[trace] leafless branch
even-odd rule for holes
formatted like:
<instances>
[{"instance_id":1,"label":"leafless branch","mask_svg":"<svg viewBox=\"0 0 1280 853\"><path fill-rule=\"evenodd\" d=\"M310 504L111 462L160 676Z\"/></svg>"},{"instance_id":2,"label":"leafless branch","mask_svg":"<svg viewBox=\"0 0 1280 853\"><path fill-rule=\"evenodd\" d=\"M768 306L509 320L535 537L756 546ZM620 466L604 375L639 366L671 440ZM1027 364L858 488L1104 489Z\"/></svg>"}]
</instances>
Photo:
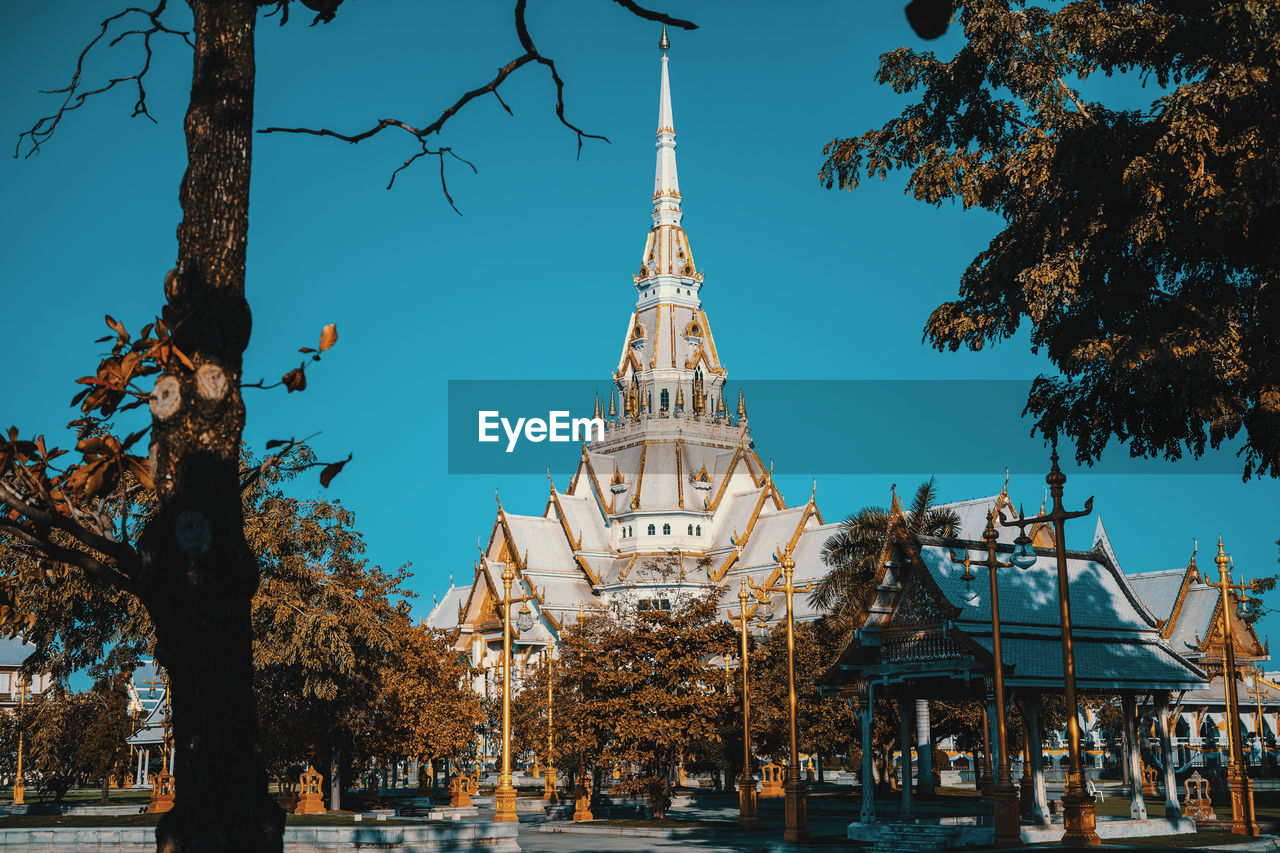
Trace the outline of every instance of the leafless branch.
<instances>
[{"instance_id":1,"label":"leafless branch","mask_svg":"<svg viewBox=\"0 0 1280 853\"><path fill-rule=\"evenodd\" d=\"M258 133L289 133L331 137L354 144L364 141L390 128L397 128L416 138L422 148L392 172L386 189L391 189L398 174L424 156L435 156L439 159L442 190L453 209L460 213L448 189L445 176L445 154L457 159L476 170L476 166L455 153L448 147L430 148L427 139L433 134L439 134L446 122L470 102L486 94L493 94L507 114L514 114L499 92L499 87L518 69L530 63L537 63L546 67L555 85L556 93L555 111L560 123L575 133L579 157L584 139L596 139L609 143L607 137L587 132L567 118L564 97L564 84L554 60L539 51L530 34L525 17L527 0L516 0L514 11L516 33L524 52L501 67L491 80L466 92L428 124L420 127L398 118L383 118L367 130L349 134L326 128L284 127L275 126L259 129ZM638 17L686 29L696 29L696 24L639 6L634 0L612 0Z\"/></svg>"},{"instance_id":2,"label":"leafless branch","mask_svg":"<svg viewBox=\"0 0 1280 853\"><path fill-rule=\"evenodd\" d=\"M616 3L640 18L690 30L697 29L697 25L690 21L676 18L669 16L664 13L647 9L640 6L632 0L612 0Z\"/></svg>"},{"instance_id":3,"label":"leafless branch","mask_svg":"<svg viewBox=\"0 0 1280 853\"><path fill-rule=\"evenodd\" d=\"M78 56L70 83L61 89L45 90L49 94L65 94L64 100L57 111L38 120L31 129L20 134L15 149L15 158L21 154L24 138L30 146L25 156L29 157L39 152L41 145L51 137L66 114L80 108L90 97L107 92L118 85L133 82L137 91L137 97L131 117L142 115L155 123L147 108L144 78L150 69L153 52L151 42L152 35L163 34L177 36L194 48L189 32L175 30L164 25L160 19L166 8L167 0L160 0L152 11L132 6L103 20L98 33L82 50ZM111 40L107 46L112 48L129 36L142 36L144 57L141 67L133 74L109 79L107 83L94 89L81 89L81 81L85 60L94 47L106 37L112 25L130 14L144 15L150 23L146 28L126 30Z\"/></svg>"}]
</instances>

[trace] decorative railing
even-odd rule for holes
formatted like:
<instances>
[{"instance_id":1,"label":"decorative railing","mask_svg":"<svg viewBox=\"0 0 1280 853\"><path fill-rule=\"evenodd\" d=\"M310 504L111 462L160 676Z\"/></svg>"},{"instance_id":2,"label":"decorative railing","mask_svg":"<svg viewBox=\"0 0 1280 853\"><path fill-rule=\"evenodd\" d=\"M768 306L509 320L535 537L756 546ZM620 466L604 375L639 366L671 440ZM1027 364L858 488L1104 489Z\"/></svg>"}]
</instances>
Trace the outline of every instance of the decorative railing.
<instances>
[{"instance_id":1,"label":"decorative railing","mask_svg":"<svg viewBox=\"0 0 1280 853\"><path fill-rule=\"evenodd\" d=\"M958 659L965 655L964 650L953 640L939 630L903 632L887 631L882 635L880 660L885 663L900 663Z\"/></svg>"}]
</instances>

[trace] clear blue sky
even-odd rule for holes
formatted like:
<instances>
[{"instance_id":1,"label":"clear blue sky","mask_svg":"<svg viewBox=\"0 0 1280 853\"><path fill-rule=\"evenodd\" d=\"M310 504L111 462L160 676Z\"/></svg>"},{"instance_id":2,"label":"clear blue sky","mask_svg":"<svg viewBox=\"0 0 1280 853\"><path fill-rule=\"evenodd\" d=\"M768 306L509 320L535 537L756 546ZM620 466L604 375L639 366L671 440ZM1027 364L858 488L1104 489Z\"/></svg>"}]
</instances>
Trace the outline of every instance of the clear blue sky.
<instances>
[{"instance_id":1,"label":"clear blue sky","mask_svg":"<svg viewBox=\"0 0 1280 853\"><path fill-rule=\"evenodd\" d=\"M465 477L446 474L445 391L449 379L608 379L634 298L631 282L649 225L658 75L657 29L604 0L534 0L528 18L539 47L560 61L570 119L613 143L588 142L575 160L575 139L553 118L553 84L538 67L523 68L503 90L512 118L490 96L451 121L443 140L480 169L449 165L450 186L465 216L456 216L440 194L434 161L422 161L385 192L388 175L413 149L395 133L359 146L312 138L261 135L255 139L248 286L255 321L246 377L279 377L325 323L337 322L342 341L313 371L305 394L249 392L248 440L259 450L267 439L322 431L314 445L323 457L356 456L328 494L355 509L373 558L387 566L412 561L422 614L452 573L464 583L492 519L494 486L511 512L541 512L546 477ZM1048 368L1019 339L979 354L938 354L921 345L921 328L931 308L954 295L959 274L999 225L986 213L930 208L903 196L901 175L850 194L823 190L816 181L823 143L888 120L902 102L871 79L879 53L915 41L901 14L902 0L852 4L760 2L696 3L659 4L702 25L696 33L672 32L671 73L686 226L706 279L703 296L730 379L1027 379ZM5 298L3 422L64 438L74 378L92 371L105 311L137 330L159 310L163 274L173 265L189 50L171 40L158 44L148 91L156 124L128 117L134 98L123 88L73 114L37 158L0 160L0 240ZM308 28L300 6L288 28L264 20L259 29L257 123L362 129L384 115L421 123L518 53L508 0L451 4L349 0L333 24ZM1071 474L1069 505L1093 493L1126 571L1185 566L1193 536L1207 544L1222 532L1239 568L1252 575L1276 572L1280 485L1179 472L1156 476ZM36 90L65 85L78 51L115 3L0 5L0 127L10 144L55 102ZM803 501L816 474L820 507L830 520L887 497L891 481L910 487L928 474L904 452L898 475L836 476L788 469L786 425L756 432L760 453L776 460L779 482L790 501ZM980 476L942 476L945 500L993 494L1004 478L998 467ZM88 64L90 77L131 71L138 52L126 43ZM1014 497L1038 505L1044 473L1014 473ZM1073 546L1090 545L1092 518L1070 532ZM990 429L1022 433L1007 411L990 420ZM796 399L794 418L815 417L819 400ZM919 414L948 429L948 417L921 401ZM954 51L955 34L934 47Z\"/></svg>"}]
</instances>

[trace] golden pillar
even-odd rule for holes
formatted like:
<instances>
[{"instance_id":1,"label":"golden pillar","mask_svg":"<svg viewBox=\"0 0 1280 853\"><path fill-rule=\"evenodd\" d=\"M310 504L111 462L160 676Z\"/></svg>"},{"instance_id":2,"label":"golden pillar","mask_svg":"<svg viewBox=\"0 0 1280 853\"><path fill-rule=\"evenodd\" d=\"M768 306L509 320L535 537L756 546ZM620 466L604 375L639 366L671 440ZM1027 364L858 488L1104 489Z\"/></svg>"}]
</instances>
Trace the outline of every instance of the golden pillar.
<instances>
[{"instance_id":1,"label":"golden pillar","mask_svg":"<svg viewBox=\"0 0 1280 853\"><path fill-rule=\"evenodd\" d=\"M791 555L793 550L788 546L783 553L779 562L783 572L784 586L771 585L767 588L752 585L756 592L758 600L763 602L775 591L785 591L787 638L789 733L790 758L788 762L787 781L784 786L785 798L784 806L785 818L784 843L806 842L809 838L807 827L807 808L805 786L801 780L798 753L797 702L794 667L795 648L794 629L794 592L809 592L810 584L797 588L794 583L794 561Z\"/></svg>"},{"instance_id":2,"label":"golden pillar","mask_svg":"<svg viewBox=\"0 0 1280 853\"><path fill-rule=\"evenodd\" d=\"M1064 686L1070 763L1066 788L1062 798L1065 830L1061 843L1076 846L1094 846L1102 843L1096 831L1095 799L1086 789L1081 765L1079 710L1076 687L1074 652L1070 612L1069 580L1065 547L1065 520L1091 515L1093 497L1087 500L1083 511L1067 512L1062 503L1066 476L1059 467L1059 459L1055 444L1051 456L1051 469L1046 479L1054 503L1051 512L1029 519L1021 516L1012 522L1001 519L1005 526L1020 527L1012 562L1020 568L1028 568L1036 563L1037 557L1024 529L1028 526L1051 521L1054 529L1064 677Z\"/></svg>"},{"instance_id":3,"label":"golden pillar","mask_svg":"<svg viewBox=\"0 0 1280 853\"><path fill-rule=\"evenodd\" d=\"M15 780L13 794L13 801L15 805L25 804L25 785L23 774L24 731L20 721L18 732L18 741ZM28 683L26 675L19 675L19 703L20 715L25 706L25 700L28 690Z\"/></svg>"},{"instance_id":4,"label":"golden pillar","mask_svg":"<svg viewBox=\"0 0 1280 853\"><path fill-rule=\"evenodd\" d=\"M1254 837L1260 833L1255 818L1253 794L1244 759L1236 682L1237 674L1230 611L1232 590L1252 589L1252 585L1233 585L1230 575L1231 561L1225 550L1220 536L1215 561L1220 571L1221 602L1219 609L1223 623L1224 685L1227 708L1227 725L1230 759L1227 772L1232 808L1231 832Z\"/></svg>"},{"instance_id":5,"label":"golden pillar","mask_svg":"<svg viewBox=\"0 0 1280 853\"><path fill-rule=\"evenodd\" d=\"M751 828L758 827L760 823L757 813L755 782L751 769L751 742L749 680L749 660L747 623L748 619L747 602L750 596L747 589L747 581L744 575L738 595L740 605L739 616L741 639L742 709L743 717L743 767L739 782L739 797L740 811L738 822L739 827Z\"/></svg>"},{"instance_id":6,"label":"golden pillar","mask_svg":"<svg viewBox=\"0 0 1280 853\"><path fill-rule=\"evenodd\" d=\"M553 662L552 649L550 645L546 648L547 702L547 757L544 770L544 789L543 800L552 804L557 803L557 780L556 769L554 765L553 736Z\"/></svg>"},{"instance_id":7,"label":"golden pillar","mask_svg":"<svg viewBox=\"0 0 1280 853\"><path fill-rule=\"evenodd\" d=\"M994 783L991 789L997 846L1010 846L1021 844L1018 794L1013 784L1007 734L1004 674L999 610L998 569L1013 568L1014 564L999 561L997 550L998 532L994 526L994 509L988 516L988 522L982 537L986 544L987 556L985 563L989 574L990 615L992 628L993 652L994 715L996 766ZM967 550L962 561L952 555L952 561L964 564L966 583L972 578Z\"/></svg>"},{"instance_id":8,"label":"golden pillar","mask_svg":"<svg viewBox=\"0 0 1280 853\"><path fill-rule=\"evenodd\" d=\"M514 822L518 820L515 807L516 792L512 784L511 761L511 710L510 706L511 668L511 644L510 591L515 576L508 562L501 576L503 583L503 634L502 657L503 682L502 689L502 746L500 779L495 798L496 803L495 822Z\"/></svg>"}]
</instances>

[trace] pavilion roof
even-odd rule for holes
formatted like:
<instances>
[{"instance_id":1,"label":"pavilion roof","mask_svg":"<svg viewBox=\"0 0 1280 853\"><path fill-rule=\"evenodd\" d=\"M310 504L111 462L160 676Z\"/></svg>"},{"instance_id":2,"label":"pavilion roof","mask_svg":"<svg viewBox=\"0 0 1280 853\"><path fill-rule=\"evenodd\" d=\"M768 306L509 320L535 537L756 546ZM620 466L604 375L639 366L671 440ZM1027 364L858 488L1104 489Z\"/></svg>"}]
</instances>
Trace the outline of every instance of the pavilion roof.
<instances>
[{"instance_id":1,"label":"pavilion roof","mask_svg":"<svg viewBox=\"0 0 1280 853\"><path fill-rule=\"evenodd\" d=\"M898 526L876 579L877 597L861 616L862 625L825 681L847 688L849 680L863 679L891 683L934 677L968 680L990 671L993 664L992 612L985 542L917 536ZM1159 632L1160 621L1150 612L1103 549L1066 552L1078 688L1082 690L1128 691L1191 690L1206 684L1206 674L1174 649ZM997 573L1005 684L1015 687L1055 690L1063 681L1056 553L1037 547L1037 561L1027 569L1001 568ZM1008 563L1013 547L999 543L1000 560ZM966 551L970 561L971 581L964 581Z\"/></svg>"}]
</instances>

